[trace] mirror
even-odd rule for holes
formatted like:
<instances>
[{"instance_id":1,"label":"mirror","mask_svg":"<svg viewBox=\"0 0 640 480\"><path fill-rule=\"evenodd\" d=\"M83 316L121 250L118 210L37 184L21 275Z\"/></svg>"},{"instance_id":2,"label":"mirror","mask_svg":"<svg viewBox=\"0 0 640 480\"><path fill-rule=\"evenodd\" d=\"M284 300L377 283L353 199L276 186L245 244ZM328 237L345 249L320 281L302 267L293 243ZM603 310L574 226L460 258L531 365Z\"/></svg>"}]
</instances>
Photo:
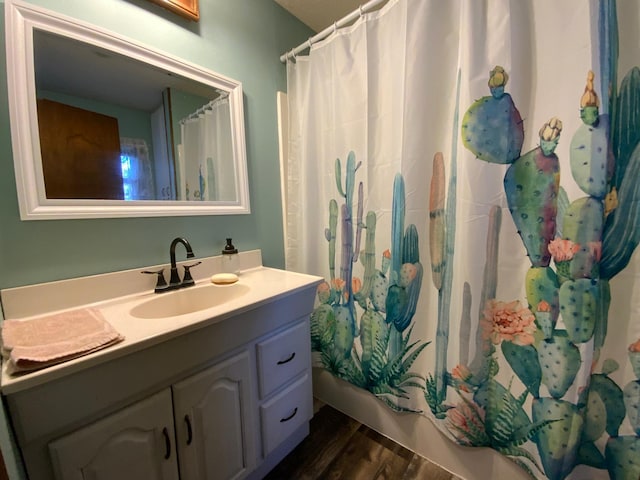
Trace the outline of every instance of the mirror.
<instances>
[{"instance_id":1,"label":"mirror","mask_svg":"<svg viewBox=\"0 0 640 480\"><path fill-rule=\"evenodd\" d=\"M23 220L42 219L225 214L250 213L245 148L242 87L239 82L142 45L121 36L17 0L7 0L5 4L8 85L12 140L20 214Z\"/></svg>"}]
</instances>

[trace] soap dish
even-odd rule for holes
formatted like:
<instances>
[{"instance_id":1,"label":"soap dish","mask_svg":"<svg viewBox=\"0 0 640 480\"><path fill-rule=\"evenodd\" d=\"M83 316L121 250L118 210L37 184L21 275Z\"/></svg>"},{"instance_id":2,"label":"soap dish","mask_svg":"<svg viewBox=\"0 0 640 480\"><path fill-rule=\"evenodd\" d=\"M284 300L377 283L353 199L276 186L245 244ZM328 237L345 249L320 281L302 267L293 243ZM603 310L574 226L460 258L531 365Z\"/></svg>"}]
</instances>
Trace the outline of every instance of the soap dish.
<instances>
[{"instance_id":1,"label":"soap dish","mask_svg":"<svg viewBox=\"0 0 640 480\"><path fill-rule=\"evenodd\" d=\"M232 284L238 281L239 277L235 274L231 273L219 273L221 274L216 274L211 277L211 282L217 285L225 285Z\"/></svg>"}]
</instances>

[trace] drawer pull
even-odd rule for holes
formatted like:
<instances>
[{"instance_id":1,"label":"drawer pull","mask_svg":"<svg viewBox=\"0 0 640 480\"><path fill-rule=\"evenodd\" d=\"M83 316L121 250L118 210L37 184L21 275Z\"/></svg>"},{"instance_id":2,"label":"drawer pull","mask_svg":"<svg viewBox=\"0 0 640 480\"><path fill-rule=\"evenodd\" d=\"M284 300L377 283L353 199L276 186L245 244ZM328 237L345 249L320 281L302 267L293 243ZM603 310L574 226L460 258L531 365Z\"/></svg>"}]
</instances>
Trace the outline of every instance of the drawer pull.
<instances>
[{"instance_id":1,"label":"drawer pull","mask_svg":"<svg viewBox=\"0 0 640 480\"><path fill-rule=\"evenodd\" d=\"M287 363L293 360L295 356L295 352L293 352L287 359L283 360L277 362L277 365L282 365Z\"/></svg>"},{"instance_id":2,"label":"drawer pull","mask_svg":"<svg viewBox=\"0 0 640 480\"><path fill-rule=\"evenodd\" d=\"M191 444L193 439L192 432L192 428L190 420L187 414L184 418L187 428L187 440L186 444L189 445Z\"/></svg>"},{"instance_id":3,"label":"drawer pull","mask_svg":"<svg viewBox=\"0 0 640 480\"><path fill-rule=\"evenodd\" d=\"M171 455L171 444L169 434L167 429L165 426L162 431L165 441L165 450L166 448L164 459L169 459Z\"/></svg>"},{"instance_id":4,"label":"drawer pull","mask_svg":"<svg viewBox=\"0 0 640 480\"><path fill-rule=\"evenodd\" d=\"M296 407L291 415L285 418L280 419L281 424L282 423L286 422L290 420L296 415L298 410L297 407Z\"/></svg>"}]
</instances>

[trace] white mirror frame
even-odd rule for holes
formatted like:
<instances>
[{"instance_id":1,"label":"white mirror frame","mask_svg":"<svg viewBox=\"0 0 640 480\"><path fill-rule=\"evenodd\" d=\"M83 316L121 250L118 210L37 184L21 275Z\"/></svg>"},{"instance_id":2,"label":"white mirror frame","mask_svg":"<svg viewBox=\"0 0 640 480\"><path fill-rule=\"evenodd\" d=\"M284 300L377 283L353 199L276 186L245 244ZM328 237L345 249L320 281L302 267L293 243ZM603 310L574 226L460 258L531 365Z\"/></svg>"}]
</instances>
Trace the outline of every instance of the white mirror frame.
<instances>
[{"instance_id":1,"label":"white mirror frame","mask_svg":"<svg viewBox=\"0 0 640 480\"><path fill-rule=\"evenodd\" d=\"M8 97L16 184L21 220L28 220L135 217L250 214L249 195L245 141L242 84L234 80L136 42L120 35L57 13L16 0L5 0L5 11ZM33 34L34 29L46 31L98 46L224 91L228 91L231 112L232 142L236 168L237 200L232 202L89 200L47 199L43 176L37 113L34 63Z\"/></svg>"}]
</instances>

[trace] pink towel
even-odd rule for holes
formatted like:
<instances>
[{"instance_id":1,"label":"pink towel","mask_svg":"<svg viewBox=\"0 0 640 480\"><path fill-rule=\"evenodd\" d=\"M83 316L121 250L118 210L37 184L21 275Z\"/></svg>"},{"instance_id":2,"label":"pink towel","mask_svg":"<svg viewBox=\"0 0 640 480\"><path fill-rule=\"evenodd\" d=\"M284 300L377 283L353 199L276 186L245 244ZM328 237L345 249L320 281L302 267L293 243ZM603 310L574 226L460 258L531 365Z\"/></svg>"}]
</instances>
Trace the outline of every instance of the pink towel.
<instances>
[{"instance_id":1,"label":"pink towel","mask_svg":"<svg viewBox=\"0 0 640 480\"><path fill-rule=\"evenodd\" d=\"M8 358L8 373L12 373L35 370L96 351L119 342L124 339L104 318L98 309L86 308L25 320L5 320L2 325L1 337L3 357Z\"/></svg>"}]
</instances>

